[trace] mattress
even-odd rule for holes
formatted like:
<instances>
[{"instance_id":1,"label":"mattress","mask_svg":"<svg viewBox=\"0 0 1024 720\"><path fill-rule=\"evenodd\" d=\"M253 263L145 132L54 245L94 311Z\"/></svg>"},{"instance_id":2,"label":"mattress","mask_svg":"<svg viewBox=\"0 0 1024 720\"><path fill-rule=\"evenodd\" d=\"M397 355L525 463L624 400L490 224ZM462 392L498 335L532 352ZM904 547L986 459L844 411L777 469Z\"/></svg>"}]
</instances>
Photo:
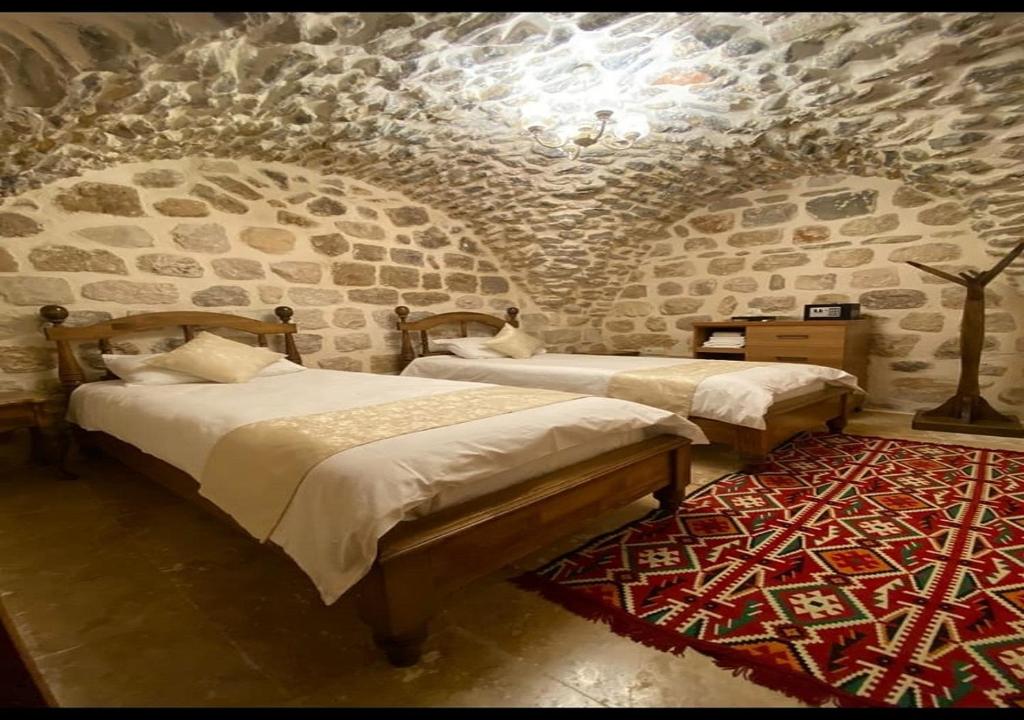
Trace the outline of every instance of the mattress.
<instances>
[{"instance_id":1,"label":"mattress","mask_svg":"<svg viewBox=\"0 0 1024 720\"><path fill-rule=\"evenodd\" d=\"M282 547L316 585L325 603L332 603L368 571L376 555L377 540L398 523L490 493L544 473L659 434L675 434L706 443L700 428L667 412L639 404L605 398L587 397L376 441L335 454L311 469L269 539ZM225 434L247 423L365 406L480 386L472 383L310 369L303 372L255 379L243 384L130 385L120 381L89 382L71 395L68 419L87 430L103 431L156 457L198 479L211 449Z\"/></svg>"},{"instance_id":2,"label":"mattress","mask_svg":"<svg viewBox=\"0 0 1024 720\"><path fill-rule=\"evenodd\" d=\"M678 358L543 353L527 359L500 358L494 359L468 359L447 355L426 356L415 360L401 372L403 376L480 382L542 388L606 396L609 379L617 372L655 368L685 363L690 359ZM829 384L857 389L857 377L838 369L815 365L788 363L772 363L705 378L697 385L689 417L705 418L756 429L766 429L764 416L774 403L819 391Z\"/></svg>"}]
</instances>

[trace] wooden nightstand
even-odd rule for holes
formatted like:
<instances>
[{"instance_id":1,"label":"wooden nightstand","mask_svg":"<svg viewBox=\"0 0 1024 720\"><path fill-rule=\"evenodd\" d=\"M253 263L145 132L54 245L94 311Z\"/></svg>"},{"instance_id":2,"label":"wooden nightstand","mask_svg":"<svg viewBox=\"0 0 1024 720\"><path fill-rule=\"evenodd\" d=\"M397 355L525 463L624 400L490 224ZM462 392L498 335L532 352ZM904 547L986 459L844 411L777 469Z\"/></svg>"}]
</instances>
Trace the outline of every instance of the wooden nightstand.
<instances>
[{"instance_id":1,"label":"wooden nightstand","mask_svg":"<svg viewBox=\"0 0 1024 720\"><path fill-rule=\"evenodd\" d=\"M47 436L57 430L57 424L54 420L54 416L47 406L53 399L29 391L0 393L0 432L27 428L31 431L32 448L32 459L41 463L56 459L47 446Z\"/></svg>"}]
</instances>

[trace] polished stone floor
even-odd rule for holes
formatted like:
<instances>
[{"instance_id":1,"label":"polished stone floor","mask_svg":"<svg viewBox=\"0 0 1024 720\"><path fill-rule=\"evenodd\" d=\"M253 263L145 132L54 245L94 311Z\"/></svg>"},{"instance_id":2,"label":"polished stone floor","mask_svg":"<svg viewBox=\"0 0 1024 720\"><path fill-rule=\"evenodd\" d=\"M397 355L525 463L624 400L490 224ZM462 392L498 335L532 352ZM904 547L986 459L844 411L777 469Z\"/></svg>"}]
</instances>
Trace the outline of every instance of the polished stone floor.
<instances>
[{"instance_id":1,"label":"polished stone floor","mask_svg":"<svg viewBox=\"0 0 1024 720\"><path fill-rule=\"evenodd\" d=\"M648 498L599 519L560 542L462 590L435 619L423 662L414 668L393 669L381 658L347 600L325 608L307 578L288 561L110 460L81 458L81 479L62 481L52 470L28 464L25 439L16 434L0 443L0 602L57 704L69 706L266 706L797 706L796 701L732 675L695 651L679 657L639 645L506 582L505 578L539 565L602 532L639 517L654 506ZM864 411L852 421L849 431L861 434L1024 450L1024 441L912 431L908 415ZM723 449L705 446L697 449L693 474L700 485L739 468L739 462Z\"/></svg>"}]
</instances>

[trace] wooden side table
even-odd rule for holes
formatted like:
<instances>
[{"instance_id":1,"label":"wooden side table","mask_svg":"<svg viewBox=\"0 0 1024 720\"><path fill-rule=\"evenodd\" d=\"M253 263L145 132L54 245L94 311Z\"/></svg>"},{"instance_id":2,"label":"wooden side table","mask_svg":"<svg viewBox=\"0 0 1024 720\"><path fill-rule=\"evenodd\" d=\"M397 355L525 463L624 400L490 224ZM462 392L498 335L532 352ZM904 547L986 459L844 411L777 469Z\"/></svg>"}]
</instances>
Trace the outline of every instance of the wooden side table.
<instances>
[{"instance_id":1,"label":"wooden side table","mask_svg":"<svg viewBox=\"0 0 1024 720\"><path fill-rule=\"evenodd\" d=\"M57 429L53 416L47 409L47 405L51 402L51 398L31 392L9 392L0 394L0 432L26 428L30 429L32 444L32 457L35 462L44 463L57 458L48 451L46 436Z\"/></svg>"}]
</instances>

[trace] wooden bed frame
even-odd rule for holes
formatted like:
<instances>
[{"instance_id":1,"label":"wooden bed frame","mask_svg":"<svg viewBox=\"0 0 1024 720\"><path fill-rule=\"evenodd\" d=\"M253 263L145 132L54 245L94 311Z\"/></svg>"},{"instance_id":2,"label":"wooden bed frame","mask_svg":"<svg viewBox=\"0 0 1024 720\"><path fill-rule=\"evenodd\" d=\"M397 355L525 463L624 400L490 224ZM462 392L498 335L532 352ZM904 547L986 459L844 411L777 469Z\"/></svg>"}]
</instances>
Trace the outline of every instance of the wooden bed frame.
<instances>
[{"instance_id":1,"label":"wooden bed frame","mask_svg":"<svg viewBox=\"0 0 1024 720\"><path fill-rule=\"evenodd\" d=\"M762 430L694 416L687 418L702 428L710 441L729 445L737 451L744 460L755 463L764 462L772 449L797 433L826 425L832 432L842 432L846 425L853 403L851 390L843 387L827 387L819 391L773 404L765 417L766 429ZM429 351L428 331L441 326L458 324L463 337L467 337L467 323L474 322L499 330L506 322L518 328L519 308L508 307L505 319L488 314L472 312L457 312L441 313L413 321L409 321L410 309L406 306L398 306L395 310L398 317L398 329L401 333L401 370L416 358L428 355L451 355L446 352ZM420 335L421 351L416 353L411 335L416 332Z\"/></svg>"},{"instance_id":2,"label":"wooden bed frame","mask_svg":"<svg viewBox=\"0 0 1024 720\"><path fill-rule=\"evenodd\" d=\"M430 619L446 593L541 548L603 512L624 506L652 492L664 510L678 508L690 479L690 440L675 435L659 435L418 519L402 522L379 540L377 558L370 572L353 588L361 617L371 628L376 643L396 667L417 663ZM260 345L266 345L267 335L282 334L288 359L302 364L292 336L298 329L289 322L294 311L284 305L273 310L281 323L266 322L227 314L189 311L146 313L82 327L64 327L67 309L52 305L39 309L46 322L45 335L57 344L59 380L68 395L87 380L72 350L72 341L97 341L102 352L112 351L111 338L133 333L177 326L188 340L198 328L226 328L255 333ZM118 460L199 505L242 531L232 518L198 494L198 482L188 474L106 433L75 428L75 439L84 446L100 448Z\"/></svg>"}]
</instances>

